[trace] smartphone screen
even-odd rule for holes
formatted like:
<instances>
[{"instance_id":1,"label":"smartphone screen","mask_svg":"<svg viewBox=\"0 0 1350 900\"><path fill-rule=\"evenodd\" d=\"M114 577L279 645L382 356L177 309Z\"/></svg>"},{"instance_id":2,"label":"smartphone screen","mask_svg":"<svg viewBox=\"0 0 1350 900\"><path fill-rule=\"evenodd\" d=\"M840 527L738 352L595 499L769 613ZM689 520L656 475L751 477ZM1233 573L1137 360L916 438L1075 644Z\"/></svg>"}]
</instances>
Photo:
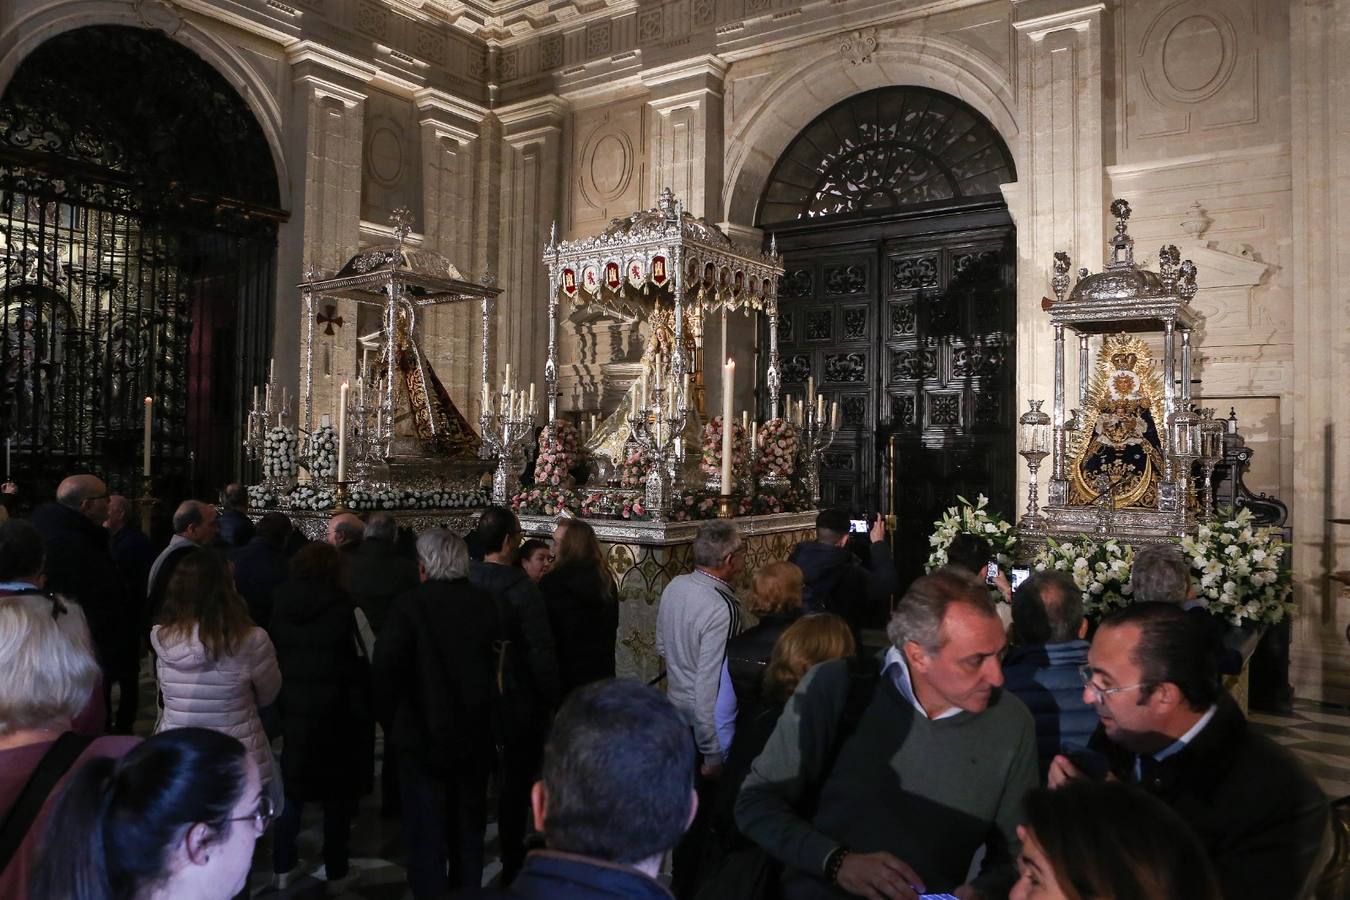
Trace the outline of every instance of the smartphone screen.
<instances>
[{"instance_id":1,"label":"smartphone screen","mask_svg":"<svg viewBox=\"0 0 1350 900\"><path fill-rule=\"evenodd\" d=\"M1011 571L1011 585L1014 592L1029 576L1031 571L1027 568L1013 568Z\"/></svg>"},{"instance_id":2,"label":"smartphone screen","mask_svg":"<svg viewBox=\"0 0 1350 900\"><path fill-rule=\"evenodd\" d=\"M870 530L867 520L863 519L850 519L850 533L866 533Z\"/></svg>"},{"instance_id":3,"label":"smartphone screen","mask_svg":"<svg viewBox=\"0 0 1350 900\"><path fill-rule=\"evenodd\" d=\"M986 580L987 584L993 585L995 582L999 574L999 567L996 561L990 561L987 566L987 571Z\"/></svg>"}]
</instances>

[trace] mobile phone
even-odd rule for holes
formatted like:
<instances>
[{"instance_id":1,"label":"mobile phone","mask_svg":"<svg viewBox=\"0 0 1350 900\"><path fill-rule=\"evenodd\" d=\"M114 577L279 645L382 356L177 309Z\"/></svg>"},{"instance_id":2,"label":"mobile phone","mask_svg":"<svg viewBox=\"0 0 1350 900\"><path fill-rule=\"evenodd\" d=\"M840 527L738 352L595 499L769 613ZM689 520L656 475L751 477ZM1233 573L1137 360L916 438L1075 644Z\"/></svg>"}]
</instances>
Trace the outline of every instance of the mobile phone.
<instances>
[{"instance_id":1,"label":"mobile phone","mask_svg":"<svg viewBox=\"0 0 1350 900\"><path fill-rule=\"evenodd\" d=\"M1014 568L1011 570L1011 586L1014 591L1018 589L1021 584L1030 576L1030 568Z\"/></svg>"},{"instance_id":2,"label":"mobile phone","mask_svg":"<svg viewBox=\"0 0 1350 900\"><path fill-rule=\"evenodd\" d=\"M919 895L920 900L960 900L955 895L948 893L925 893Z\"/></svg>"},{"instance_id":3,"label":"mobile phone","mask_svg":"<svg viewBox=\"0 0 1350 900\"><path fill-rule=\"evenodd\" d=\"M994 585L999 574L999 567L996 561L990 561L987 566L986 584Z\"/></svg>"},{"instance_id":4,"label":"mobile phone","mask_svg":"<svg viewBox=\"0 0 1350 900\"><path fill-rule=\"evenodd\" d=\"M850 533L867 533L871 530L867 519L850 519Z\"/></svg>"}]
</instances>

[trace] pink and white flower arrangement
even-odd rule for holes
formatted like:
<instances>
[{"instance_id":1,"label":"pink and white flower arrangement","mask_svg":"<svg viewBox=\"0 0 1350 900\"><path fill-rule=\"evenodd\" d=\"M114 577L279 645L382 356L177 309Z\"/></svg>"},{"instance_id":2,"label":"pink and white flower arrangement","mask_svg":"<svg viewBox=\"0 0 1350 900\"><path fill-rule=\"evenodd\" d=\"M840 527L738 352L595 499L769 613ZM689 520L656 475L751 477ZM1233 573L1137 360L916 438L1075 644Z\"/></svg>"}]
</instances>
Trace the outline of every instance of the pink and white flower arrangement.
<instances>
[{"instance_id":1,"label":"pink and white flower arrangement","mask_svg":"<svg viewBox=\"0 0 1350 900\"><path fill-rule=\"evenodd\" d=\"M758 474L769 477L788 477L794 474L796 457L799 444L796 426L784 418L775 418L765 422L758 432L757 463L756 468Z\"/></svg>"},{"instance_id":2,"label":"pink and white flower arrangement","mask_svg":"<svg viewBox=\"0 0 1350 900\"><path fill-rule=\"evenodd\" d=\"M556 420L542 429L539 439L539 452L536 459L534 481L539 487L569 488L574 483L569 473L580 461L580 436L575 426L563 420Z\"/></svg>"},{"instance_id":3,"label":"pink and white flower arrangement","mask_svg":"<svg viewBox=\"0 0 1350 900\"><path fill-rule=\"evenodd\" d=\"M703 427L700 469L706 476L720 476L721 471L722 437L723 419L720 415L713 418ZM737 475L743 474L747 460L747 436L741 425L733 420L732 427L733 469Z\"/></svg>"}]
</instances>

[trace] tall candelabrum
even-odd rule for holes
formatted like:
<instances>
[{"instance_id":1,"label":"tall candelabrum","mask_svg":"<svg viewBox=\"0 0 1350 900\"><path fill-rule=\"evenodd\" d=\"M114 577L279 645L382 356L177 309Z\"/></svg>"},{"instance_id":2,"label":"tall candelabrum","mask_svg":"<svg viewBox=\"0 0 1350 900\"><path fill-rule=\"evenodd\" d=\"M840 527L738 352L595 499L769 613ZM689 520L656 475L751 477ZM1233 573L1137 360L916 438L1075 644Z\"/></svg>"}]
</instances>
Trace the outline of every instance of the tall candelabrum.
<instances>
[{"instance_id":1,"label":"tall candelabrum","mask_svg":"<svg viewBox=\"0 0 1350 900\"><path fill-rule=\"evenodd\" d=\"M1214 515L1213 476L1216 467L1223 457L1223 442L1228 431L1227 422L1223 419L1214 419L1214 408L1202 408L1200 412L1199 432L1200 444L1199 448L1200 460L1204 474L1204 484L1201 499L1201 516L1207 522Z\"/></svg>"},{"instance_id":2,"label":"tall candelabrum","mask_svg":"<svg viewBox=\"0 0 1350 900\"><path fill-rule=\"evenodd\" d=\"M1028 504L1022 523L1027 527L1034 529L1042 527L1045 522L1039 511L1038 484L1038 471L1043 460L1050 452L1051 417L1041 409L1043 400L1029 400L1029 410L1019 418L1019 453L1027 462L1029 471Z\"/></svg>"},{"instance_id":3,"label":"tall candelabrum","mask_svg":"<svg viewBox=\"0 0 1350 900\"><path fill-rule=\"evenodd\" d=\"M680 441L687 415L687 397L684 392L657 382L648 395L642 398L645 404L636 398L628 419L630 441L641 451L647 468L644 503L651 516L656 520L664 519L668 513L672 497L672 488L680 473L684 449Z\"/></svg>"},{"instance_id":4,"label":"tall candelabrum","mask_svg":"<svg viewBox=\"0 0 1350 900\"><path fill-rule=\"evenodd\" d=\"M823 454L833 442L838 430L838 403L833 403L827 418L823 401L818 396L815 403L806 403L799 413L800 449L804 463L801 471L813 504L818 507L821 501L821 484L820 467Z\"/></svg>"},{"instance_id":5,"label":"tall candelabrum","mask_svg":"<svg viewBox=\"0 0 1350 900\"><path fill-rule=\"evenodd\" d=\"M481 455L485 458L497 457L497 465L493 475L492 502L496 505L506 505L519 490L521 471L524 465L524 451L534 437L535 409L532 387L528 399L525 392L512 390L509 374L496 395L497 402L492 404L492 395L485 381L483 391L483 411L480 419L482 443Z\"/></svg>"}]
</instances>

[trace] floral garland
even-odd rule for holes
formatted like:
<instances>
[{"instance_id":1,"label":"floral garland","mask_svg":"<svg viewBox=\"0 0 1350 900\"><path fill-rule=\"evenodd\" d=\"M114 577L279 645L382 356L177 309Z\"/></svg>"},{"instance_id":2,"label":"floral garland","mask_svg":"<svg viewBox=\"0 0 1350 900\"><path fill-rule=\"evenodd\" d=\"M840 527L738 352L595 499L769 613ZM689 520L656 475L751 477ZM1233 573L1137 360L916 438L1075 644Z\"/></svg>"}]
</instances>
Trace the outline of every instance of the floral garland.
<instances>
[{"instance_id":1,"label":"floral garland","mask_svg":"<svg viewBox=\"0 0 1350 900\"><path fill-rule=\"evenodd\" d=\"M580 436L575 426L563 420L557 420L542 429L539 440L539 452L535 462L534 483L541 486L566 487L573 483L570 473L580 460Z\"/></svg>"},{"instance_id":2,"label":"floral garland","mask_svg":"<svg viewBox=\"0 0 1350 900\"><path fill-rule=\"evenodd\" d=\"M1033 567L1036 571L1055 570L1067 573L1083 593L1084 614L1095 619L1128 605L1132 591L1129 582L1134 555L1132 548L1113 539L1101 543L1085 537L1074 541L1057 542L1050 538L1034 560Z\"/></svg>"},{"instance_id":3,"label":"floral garland","mask_svg":"<svg viewBox=\"0 0 1350 900\"><path fill-rule=\"evenodd\" d=\"M336 479L338 439L336 431L331 425L321 425L309 438L310 457L309 466L310 475L314 480L331 481Z\"/></svg>"},{"instance_id":4,"label":"floral garland","mask_svg":"<svg viewBox=\"0 0 1350 900\"><path fill-rule=\"evenodd\" d=\"M564 511L575 514L579 511L581 504L580 498L574 490L535 487L529 490L520 492L511 498L510 505L515 512L533 515L556 515Z\"/></svg>"},{"instance_id":5,"label":"floral garland","mask_svg":"<svg viewBox=\"0 0 1350 900\"><path fill-rule=\"evenodd\" d=\"M1250 509L1242 508L1234 516L1229 509L1219 517L1199 525L1196 534L1182 539L1181 548L1190 560L1198 582L1198 595L1205 601L1210 612L1236 626L1249 622L1264 625L1276 625L1294 611L1292 575L1282 564L1288 547L1275 529L1255 525Z\"/></svg>"},{"instance_id":6,"label":"floral garland","mask_svg":"<svg viewBox=\"0 0 1350 900\"><path fill-rule=\"evenodd\" d=\"M247 486L247 493L250 506L254 508L272 508L276 506L278 501L278 495L267 486L259 484Z\"/></svg>"},{"instance_id":7,"label":"floral garland","mask_svg":"<svg viewBox=\"0 0 1350 900\"><path fill-rule=\"evenodd\" d=\"M734 514L738 516L771 514L806 510L814 508L806 497L794 487L780 493L759 492L752 497L738 496ZM718 514L717 495L704 491L690 491L677 496L673 501L671 517L673 521L694 521L716 518Z\"/></svg>"},{"instance_id":8,"label":"floral garland","mask_svg":"<svg viewBox=\"0 0 1350 900\"><path fill-rule=\"evenodd\" d=\"M297 466L297 437L293 430L280 426L272 426L264 436L262 473L265 479L288 479L296 476Z\"/></svg>"},{"instance_id":9,"label":"floral garland","mask_svg":"<svg viewBox=\"0 0 1350 900\"><path fill-rule=\"evenodd\" d=\"M288 504L290 508L296 509L319 510L332 508L334 504L334 495L331 489L317 489L309 485L301 485L288 496Z\"/></svg>"},{"instance_id":10,"label":"floral garland","mask_svg":"<svg viewBox=\"0 0 1350 900\"><path fill-rule=\"evenodd\" d=\"M947 552L954 538L960 533L973 534L986 538L991 544L996 560L1004 567L1011 567L1013 560L1013 548L1018 539L1010 523L988 511L988 498L981 494L973 505L963 497L958 496L959 505L947 508L940 520L934 522L934 531L929 540L932 549L926 563L926 571L931 572L948 563Z\"/></svg>"},{"instance_id":11,"label":"floral garland","mask_svg":"<svg viewBox=\"0 0 1350 900\"><path fill-rule=\"evenodd\" d=\"M483 491L413 490L389 490L369 491L357 489L349 493L348 508L354 510L402 510L474 508L489 505L489 496ZM260 509L283 508L320 511L334 508L335 499L332 489L308 484L299 486L287 493L278 493L263 485L252 485L247 488L250 506Z\"/></svg>"},{"instance_id":12,"label":"floral garland","mask_svg":"<svg viewBox=\"0 0 1350 900\"><path fill-rule=\"evenodd\" d=\"M641 446L630 442L626 447L626 455L620 471L620 485L625 488L640 488L644 486L651 469L651 463Z\"/></svg>"},{"instance_id":13,"label":"floral garland","mask_svg":"<svg viewBox=\"0 0 1350 900\"><path fill-rule=\"evenodd\" d=\"M797 430L794 424L783 418L775 418L765 422L758 434L758 441L756 466L757 474L769 477L788 477L794 474L796 457L799 444Z\"/></svg>"},{"instance_id":14,"label":"floral garland","mask_svg":"<svg viewBox=\"0 0 1350 900\"><path fill-rule=\"evenodd\" d=\"M720 476L722 464L722 416L718 415L704 425L702 436L702 449L700 463L700 470L707 476ZM732 445L734 478L742 475L747 461L747 443L745 431L739 423L733 420L732 425L733 430Z\"/></svg>"}]
</instances>

